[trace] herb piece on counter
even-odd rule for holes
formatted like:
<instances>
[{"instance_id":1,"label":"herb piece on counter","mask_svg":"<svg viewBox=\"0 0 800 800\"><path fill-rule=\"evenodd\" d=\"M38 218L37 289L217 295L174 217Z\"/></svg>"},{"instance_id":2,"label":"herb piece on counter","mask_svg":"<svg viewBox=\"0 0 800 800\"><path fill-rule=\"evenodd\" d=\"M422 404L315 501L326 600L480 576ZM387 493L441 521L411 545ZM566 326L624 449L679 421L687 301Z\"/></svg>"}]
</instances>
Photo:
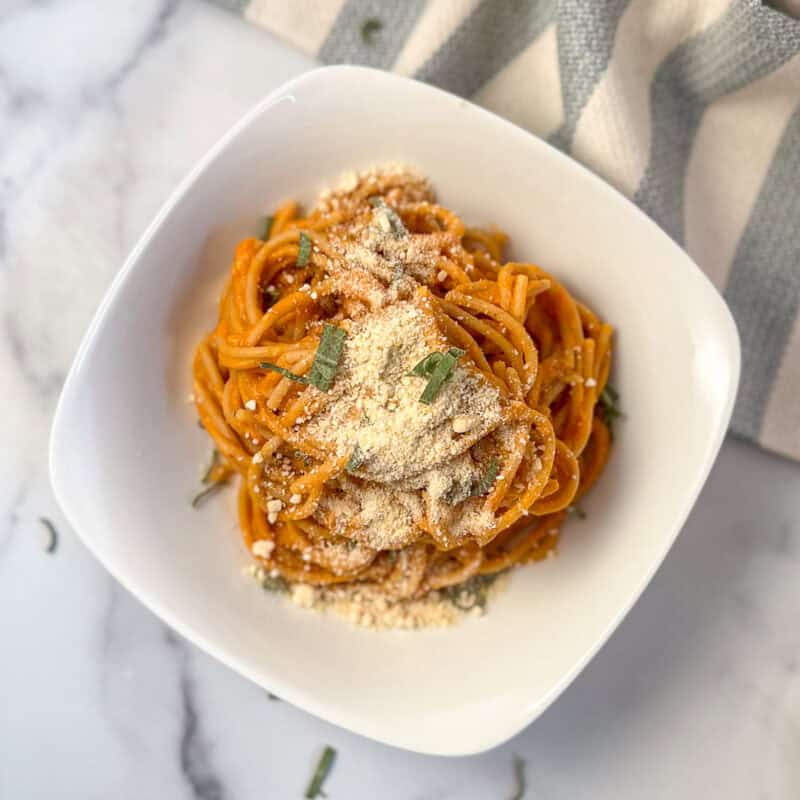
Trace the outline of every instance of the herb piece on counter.
<instances>
[{"instance_id":1,"label":"herb piece on counter","mask_svg":"<svg viewBox=\"0 0 800 800\"><path fill-rule=\"evenodd\" d=\"M264 228L262 237L261 237L263 241L268 241L270 237L274 221L274 215L269 215L265 217L264 224Z\"/></svg>"},{"instance_id":2,"label":"herb piece on counter","mask_svg":"<svg viewBox=\"0 0 800 800\"><path fill-rule=\"evenodd\" d=\"M587 518L587 513L580 505L574 504L567 507L567 513L573 515L582 520Z\"/></svg>"},{"instance_id":3,"label":"herb piece on counter","mask_svg":"<svg viewBox=\"0 0 800 800\"><path fill-rule=\"evenodd\" d=\"M513 760L513 767L516 785L514 793L509 800L522 800L526 792L525 761L519 756L514 753Z\"/></svg>"},{"instance_id":4,"label":"herb piece on counter","mask_svg":"<svg viewBox=\"0 0 800 800\"><path fill-rule=\"evenodd\" d=\"M307 800L312 800L320 795L325 796L322 790L322 786L332 767L336 756L336 750L327 744L317 764L317 765L304 795Z\"/></svg>"},{"instance_id":5,"label":"herb piece on counter","mask_svg":"<svg viewBox=\"0 0 800 800\"><path fill-rule=\"evenodd\" d=\"M472 496L481 496L486 494L491 490L499 471L499 463L496 457L491 458L484 474L475 485L472 491Z\"/></svg>"},{"instance_id":6,"label":"herb piece on counter","mask_svg":"<svg viewBox=\"0 0 800 800\"><path fill-rule=\"evenodd\" d=\"M625 416L619 405L619 393L612 385L607 383L600 395L599 400L599 408L601 417L609 429L609 433L613 436L613 426L616 419Z\"/></svg>"},{"instance_id":7,"label":"herb piece on counter","mask_svg":"<svg viewBox=\"0 0 800 800\"><path fill-rule=\"evenodd\" d=\"M451 348L445 353L432 353L416 365L412 370L413 374L423 377L428 376L428 382L419 399L424 404L431 404L445 383L451 379L458 359L465 354L465 351L458 348Z\"/></svg>"},{"instance_id":8,"label":"herb piece on counter","mask_svg":"<svg viewBox=\"0 0 800 800\"><path fill-rule=\"evenodd\" d=\"M392 233L397 240L408 235L408 232L399 216L395 210L385 202L384 198L376 195L368 198L368 202L374 208L383 210L389 223Z\"/></svg>"},{"instance_id":9,"label":"herb piece on counter","mask_svg":"<svg viewBox=\"0 0 800 800\"><path fill-rule=\"evenodd\" d=\"M59 539L58 532L51 520L46 517L39 517L39 521L44 527L46 531L46 538L44 544L44 551L49 554L51 554L55 552L57 548Z\"/></svg>"},{"instance_id":10,"label":"herb piece on counter","mask_svg":"<svg viewBox=\"0 0 800 800\"><path fill-rule=\"evenodd\" d=\"M299 237L298 254L296 262L297 266L306 266L308 263L310 258L312 245L311 240L307 233L301 232Z\"/></svg>"},{"instance_id":11,"label":"herb piece on counter","mask_svg":"<svg viewBox=\"0 0 800 800\"><path fill-rule=\"evenodd\" d=\"M356 444L346 465L345 468L348 473L355 472L364 462L365 456L358 444Z\"/></svg>"},{"instance_id":12,"label":"herb piece on counter","mask_svg":"<svg viewBox=\"0 0 800 800\"><path fill-rule=\"evenodd\" d=\"M281 702L281 698L271 692L267 691L267 696L270 701L279 702Z\"/></svg>"},{"instance_id":13,"label":"herb piece on counter","mask_svg":"<svg viewBox=\"0 0 800 800\"><path fill-rule=\"evenodd\" d=\"M346 332L337 326L325 323L323 329L323 333L310 370L308 376L308 382L315 386L320 390L327 392L332 385L341 358L346 337Z\"/></svg>"},{"instance_id":14,"label":"herb piece on counter","mask_svg":"<svg viewBox=\"0 0 800 800\"><path fill-rule=\"evenodd\" d=\"M442 590L445 597L458 609L462 611L470 611L475 608L484 610L488 600L489 590L498 577L500 573L484 575L476 575L459 584L448 587Z\"/></svg>"},{"instance_id":15,"label":"herb piece on counter","mask_svg":"<svg viewBox=\"0 0 800 800\"><path fill-rule=\"evenodd\" d=\"M373 45L374 37L383 29L384 25L380 19L373 17L368 17L363 23L360 30L361 38L364 43L368 45Z\"/></svg>"}]
</instances>

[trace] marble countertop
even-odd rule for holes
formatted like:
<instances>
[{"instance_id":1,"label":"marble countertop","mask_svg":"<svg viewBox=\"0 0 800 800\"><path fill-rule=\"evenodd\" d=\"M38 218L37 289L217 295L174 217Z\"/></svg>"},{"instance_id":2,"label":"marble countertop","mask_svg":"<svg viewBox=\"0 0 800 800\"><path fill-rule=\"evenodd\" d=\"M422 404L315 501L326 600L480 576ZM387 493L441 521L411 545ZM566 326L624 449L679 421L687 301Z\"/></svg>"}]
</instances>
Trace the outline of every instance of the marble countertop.
<instances>
[{"instance_id":1,"label":"marble countertop","mask_svg":"<svg viewBox=\"0 0 800 800\"><path fill-rule=\"evenodd\" d=\"M267 696L262 690L171 633L98 565L63 521L49 488L46 457L50 422L61 384L91 315L131 246L187 168L252 104L277 84L311 66L306 59L216 7L189 0L4 2L0 8L0 391L5 403L0 428L0 606L0 798L299 798L322 746L332 744L340 755L326 786L329 798L426 800L508 798L513 792L512 754L527 761L528 798L566 800L723 797L727 800L797 798L800 778L800 468L730 439L673 551L634 610L581 676L541 718L503 747L473 758L443 759L401 752L345 732ZM52 517L62 533L56 553L46 554L38 517Z\"/></svg>"}]
</instances>

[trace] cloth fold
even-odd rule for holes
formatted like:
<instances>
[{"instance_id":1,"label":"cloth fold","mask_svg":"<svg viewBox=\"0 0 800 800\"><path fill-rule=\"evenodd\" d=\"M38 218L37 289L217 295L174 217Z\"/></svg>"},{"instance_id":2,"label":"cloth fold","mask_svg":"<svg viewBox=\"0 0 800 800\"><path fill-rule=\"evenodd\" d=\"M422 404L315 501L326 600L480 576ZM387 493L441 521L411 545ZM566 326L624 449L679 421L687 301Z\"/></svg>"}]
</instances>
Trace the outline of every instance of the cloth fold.
<instances>
[{"instance_id":1,"label":"cloth fold","mask_svg":"<svg viewBox=\"0 0 800 800\"><path fill-rule=\"evenodd\" d=\"M783 12L751 0L406 0L216 0L326 63L357 63L390 70L428 82L472 100L521 125L576 158L626 194L683 246L723 293L738 323L743 349L742 382L732 421L733 432L788 457L800 459L800 104L800 22L786 13L800 3L782 0Z\"/></svg>"}]
</instances>

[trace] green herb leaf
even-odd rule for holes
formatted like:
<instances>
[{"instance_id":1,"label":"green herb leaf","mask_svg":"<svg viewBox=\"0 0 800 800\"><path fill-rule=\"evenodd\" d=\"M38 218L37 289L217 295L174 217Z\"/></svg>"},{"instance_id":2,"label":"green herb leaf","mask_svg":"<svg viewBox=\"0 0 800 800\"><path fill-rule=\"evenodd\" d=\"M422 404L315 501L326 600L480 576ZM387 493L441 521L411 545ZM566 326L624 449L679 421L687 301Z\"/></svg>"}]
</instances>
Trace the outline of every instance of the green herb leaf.
<instances>
[{"instance_id":1,"label":"green herb leaf","mask_svg":"<svg viewBox=\"0 0 800 800\"><path fill-rule=\"evenodd\" d=\"M398 239L407 236L408 232L396 211L386 203L383 197L375 195L368 198L368 202L375 208L384 210L390 225L394 237Z\"/></svg>"},{"instance_id":2,"label":"green herb leaf","mask_svg":"<svg viewBox=\"0 0 800 800\"><path fill-rule=\"evenodd\" d=\"M574 504L567 507L567 513L571 514L582 520L587 518L587 514L585 510L578 505Z\"/></svg>"},{"instance_id":3,"label":"green herb leaf","mask_svg":"<svg viewBox=\"0 0 800 800\"><path fill-rule=\"evenodd\" d=\"M306 384L310 382L307 376L298 375L284 368L270 362L260 362L260 368L270 370L278 373L296 382Z\"/></svg>"},{"instance_id":4,"label":"green herb leaf","mask_svg":"<svg viewBox=\"0 0 800 800\"><path fill-rule=\"evenodd\" d=\"M345 469L349 474L354 472L365 462L365 455L357 443L356 444L346 465L345 464Z\"/></svg>"},{"instance_id":5,"label":"green herb leaf","mask_svg":"<svg viewBox=\"0 0 800 800\"><path fill-rule=\"evenodd\" d=\"M373 36L378 33L383 29L384 25L380 19L374 17L370 17L365 20L361 27L361 37L363 42L368 45L373 44Z\"/></svg>"},{"instance_id":6,"label":"green herb leaf","mask_svg":"<svg viewBox=\"0 0 800 800\"><path fill-rule=\"evenodd\" d=\"M411 370L411 374L420 377L425 377L429 378L433 373L444 355L439 352L432 352L415 365ZM464 355L466 351L456 348L449 348L448 353L456 359ZM452 377L452 373L448 378Z\"/></svg>"},{"instance_id":7,"label":"green herb leaf","mask_svg":"<svg viewBox=\"0 0 800 800\"><path fill-rule=\"evenodd\" d=\"M278 696L268 691L267 692L267 696L270 701L281 702L281 698Z\"/></svg>"},{"instance_id":8,"label":"green herb leaf","mask_svg":"<svg viewBox=\"0 0 800 800\"><path fill-rule=\"evenodd\" d=\"M493 456L490 460L485 473L472 489L472 496L482 496L488 493L492 487L499 471L499 461Z\"/></svg>"},{"instance_id":9,"label":"green herb leaf","mask_svg":"<svg viewBox=\"0 0 800 800\"><path fill-rule=\"evenodd\" d=\"M489 590L501 573L482 575L476 575L460 583L448 587L443 590L445 598L461 611L469 611L475 608L485 609L488 600Z\"/></svg>"},{"instance_id":10,"label":"green herb leaf","mask_svg":"<svg viewBox=\"0 0 800 800\"><path fill-rule=\"evenodd\" d=\"M206 486L209 482L211 474L219 462L219 454L218 449L214 448L211 453L210 462L202 477L202 483Z\"/></svg>"},{"instance_id":11,"label":"green herb leaf","mask_svg":"<svg viewBox=\"0 0 800 800\"><path fill-rule=\"evenodd\" d=\"M308 264L311 254L312 241L306 232L301 232L299 237L298 254L296 264L301 267Z\"/></svg>"},{"instance_id":12,"label":"green herb leaf","mask_svg":"<svg viewBox=\"0 0 800 800\"><path fill-rule=\"evenodd\" d=\"M305 793L306 800L312 800L322 794L322 786L332 767L336 756L336 751L330 746L326 745L313 774Z\"/></svg>"},{"instance_id":13,"label":"green herb leaf","mask_svg":"<svg viewBox=\"0 0 800 800\"><path fill-rule=\"evenodd\" d=\"M608 427L611 434L613 437L613 426L616 419L625 416L619 405L619 394L612 385L606 384L599 398L599 414Z\"/></svg>"},{"instance_id":14,"label":"green herb leaf","mask_svg":"<svg viewBox=\"0 0 800 800\"><path fill-rule=\"evenodd\" d=\"M428 382L419 399L423 404L431 404L445 383L451 379L458 358L464 355L465 351L458 348L450 348L445 354L439 354L439 358L431 368L432 362L427 362L427 358L414 367L415 371L418 366L423 374L429 369Z\"/></svg>"},{"instance_id":15,"label":"green herb leaf","mask_svg":"<svg viewBox=\"0 0 800 800\"><path fill-rule=\"evenodd\" d=\"M56 551L59 539L58 532L51 520L45 517L40 517L38 521L43 525L47 532L47 539L44 546L44 549L46 553L50 554Z\"/></svg>"},{"instance_id":16,"label":"green herb leaf","mask_svg":"<svg viewBox=\"0 0 800 800\"><path fill-rule=\"evenodd\" d=\"M436 367L441 359L443 354L439 352L432 352L426 356L413 367L410 374L420 377L430 377Z\"/></svg>"},{"instance_id":17,"label":"green herb leaf","mask_svg":"<svg viewBox=\"0 0 800 800\"><path fill-rule=\"evenodd\" d=\"M310 370L308 374L308 382L315 386L320 390L327 392L330 388L336 374L343 350L346 334L343 329L325 322L322 336Z\"/></svg>"},{"instance_id":18,"label":"green herb leaf","mask_svg":"<svg viewBox=\"0 0 800 800\"><path fill-rule=\"evenodd\" d=\"M281 593L287 593L289 590L289 583L280 575L273 576L266 572L260 580L261 587L266 591Z\"/></svg>"},{"instance_id":19,"label":"green herb leaf","mask_svg":"<svg viewBox=\"0 0 800 800\"><path fill-rule=\"evenodd\" d=\"M443 495L442 500L447 504L453 506L460 504L472 496L474 483L467 478L466 480L454 481Z\"/></svg>"},{"instance_id":20,"label":"green herb leaf","mask_svg":"<svg viewBox=\"0 0 800 800\"><path fill-rule=\"evenodd\" d=\"M516 786L515 791L510 800L522 800L526 791L525 766L525 762L522 758L515 754L513 757L513 766Z\"/></svg>"},{"instance_id":21,"label":"green herb leaf","mask_svg":"<svg viewBox=\"0 0 800 800\"><path fill-rule=\"evenodd\" d=\"M225 479L209 485L194 496L191 502L192 507L196 509L199 508L206 499L214 494L222 488L227 482Z\"/></svg>"},{"instance_id":22,"label":"green herb leaf","mask_svg":"<svg viewBox=\"0 0 800 800\"><path fill-rule=\"evenodd\" d=\"M264 224L264 231L262 236L262 240L265 241L269 240L274 221L274 216L269 215L265 217Z\"/></svg>"}]
</instances>

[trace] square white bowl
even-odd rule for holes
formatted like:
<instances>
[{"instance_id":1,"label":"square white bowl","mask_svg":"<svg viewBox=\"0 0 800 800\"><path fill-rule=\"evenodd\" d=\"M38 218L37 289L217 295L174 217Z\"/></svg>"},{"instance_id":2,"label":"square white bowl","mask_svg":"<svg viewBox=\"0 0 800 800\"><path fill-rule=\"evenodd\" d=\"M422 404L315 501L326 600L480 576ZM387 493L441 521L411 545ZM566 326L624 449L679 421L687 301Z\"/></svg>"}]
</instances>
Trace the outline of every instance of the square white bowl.
<instances>
[{"instance_id":1,"label":"square white bowl","mask_svg":"<svg viewBox=\"0 0 800 800\"><path fill-rule=\"evenodd\" d=\"M541 713L573 679L613 631L645 587L676 537L713 463L731 414L739 373L739 344L733 320L717 292L684 252L624 197L577 164L525 131L461 99L414 81L362 68L330 67L308 73L271 94L228 133L187 177L142 237L110 289L90 326L65 385L54 422L50 459L54 491L69 522L114 576L167 623L225 663L289 701L334 723L396 746L435 754L468 754L502 743ZM287 197L309 202L342 173L390 161L409 163L431 178L440 200L472 224L496 224L510 233L514 259L538 262L617 328L614 375L627 416L620 424L608 469L586 503L588 520L567 524L558 558L514 571L510 589L498 597L486 617L442 630L376 633L290 606L241 576L249 558L238 536L232 491L194 511L189 502L210 445L188 402L190 357L196 339L215 324L217 296L238 239L258 231L259 218Z\"/></svg>"}]
</instances>

